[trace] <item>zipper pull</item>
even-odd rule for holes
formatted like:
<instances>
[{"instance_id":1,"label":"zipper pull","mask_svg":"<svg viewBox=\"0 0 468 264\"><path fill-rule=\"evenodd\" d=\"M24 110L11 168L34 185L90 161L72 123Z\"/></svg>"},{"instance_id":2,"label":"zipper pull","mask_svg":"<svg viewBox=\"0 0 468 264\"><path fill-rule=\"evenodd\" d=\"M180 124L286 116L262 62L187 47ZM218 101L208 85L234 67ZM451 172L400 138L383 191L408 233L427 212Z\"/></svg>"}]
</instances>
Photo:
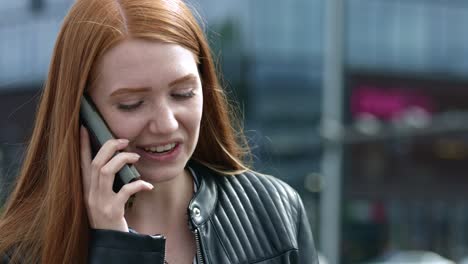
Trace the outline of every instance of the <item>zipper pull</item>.
<instances>
[{"instance_id":1,"label":"zipper pull","mask_svg":"<svg viewBox=\"0 0 468 264\"><path fill-rule=\"evenodd\" d=\"M201 215L201 211L199 207L195 206L191 209L192 210L188 209L190 218L188 222L189 222L189 227L192 232L196 229L196 226L194 222L194 218L199 218Z\"/></svg>"}]
</instances>

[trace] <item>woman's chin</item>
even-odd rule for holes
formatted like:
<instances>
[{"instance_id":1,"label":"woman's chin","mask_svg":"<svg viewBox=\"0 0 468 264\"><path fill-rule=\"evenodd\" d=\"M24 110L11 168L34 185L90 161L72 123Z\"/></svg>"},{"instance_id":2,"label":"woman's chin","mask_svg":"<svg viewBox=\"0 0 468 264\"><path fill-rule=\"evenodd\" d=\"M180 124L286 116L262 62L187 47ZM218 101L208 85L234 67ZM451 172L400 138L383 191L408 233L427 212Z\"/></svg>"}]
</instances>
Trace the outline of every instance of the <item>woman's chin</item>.
<instances>
[{"instance_id":1,"label":"woman's chin","mask_svg":"<svg viewBox=\"0 0 468 264\"><path fill-rule=\"evenodd\" d=\"M170 181L178 177L179 176L184 174L184 168L173 168L175 167L165 168L150 169L148 168L138 168L137 166L137 169L140 174L142 180L152 183L161 183Z\"/></svg>"}]
</instances>

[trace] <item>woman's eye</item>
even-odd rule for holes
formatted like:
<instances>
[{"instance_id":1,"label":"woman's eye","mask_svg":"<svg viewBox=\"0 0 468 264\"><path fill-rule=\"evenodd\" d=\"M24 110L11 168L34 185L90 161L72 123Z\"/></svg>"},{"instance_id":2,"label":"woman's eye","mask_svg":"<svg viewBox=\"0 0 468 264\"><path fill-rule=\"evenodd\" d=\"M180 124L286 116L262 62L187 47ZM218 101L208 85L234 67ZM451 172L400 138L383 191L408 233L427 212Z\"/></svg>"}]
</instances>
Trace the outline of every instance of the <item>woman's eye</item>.
<instances>
[{"instance_id":1,"label":"woman's eye","mask_svg":"<svg viewBox=\"0 0 468 264\"><path fill-rule=\"evenodd\" d=\"M131 104L118 104L118 109L125 111L130 111L135 109L139 107L143 102L144 101L138 101L137 103Z\"/></svg>"},{"instance_id":2,"label":"woman's eye","mask_svg":"<svg viewBox=\"0 0 468 264\"><path fill-rule=\"evenodd\" d=\"M178 99L185 99L193 97L195 94L195 93L192 89L191 91L182 93L176 93L172 95L174 97Z\"/></svg>"}]
</instances>

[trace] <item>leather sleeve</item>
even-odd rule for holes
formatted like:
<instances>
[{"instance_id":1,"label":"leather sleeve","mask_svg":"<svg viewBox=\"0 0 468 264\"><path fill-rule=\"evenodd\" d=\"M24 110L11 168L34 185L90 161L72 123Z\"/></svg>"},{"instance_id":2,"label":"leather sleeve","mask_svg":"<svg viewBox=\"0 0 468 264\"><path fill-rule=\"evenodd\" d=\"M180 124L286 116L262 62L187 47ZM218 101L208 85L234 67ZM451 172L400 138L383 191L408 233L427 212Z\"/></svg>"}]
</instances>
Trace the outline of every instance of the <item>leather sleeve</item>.
<instances>
[{"instance_id":1,"label":"leather sleeve","mask_svg":"<svg viewBox=\"0 0 468 264\"><path fill-rule=\"evenodd\" d=\"M318 259L318 255L315 247L312 233L309 221L304 207L301 199L297 193L296 193L298 201L298 232L297 236L298 242L298 263L302 263L319 264Z\"/></svg>"},{"instance_id":2,"label":"leather sleeve","mask_svg":"<svg viewBox=\"0 0 468 264\"><path fill-rule=\"evenodd\" d=\"M88 264L95 264L111 263L115 264L146 263L164 264L165 255L165 238L161 236L152 236L133 233L128 233L110 230L103 230L93 229L90 234L90 238L88 258Z\"/></svg>"}]
</instances>

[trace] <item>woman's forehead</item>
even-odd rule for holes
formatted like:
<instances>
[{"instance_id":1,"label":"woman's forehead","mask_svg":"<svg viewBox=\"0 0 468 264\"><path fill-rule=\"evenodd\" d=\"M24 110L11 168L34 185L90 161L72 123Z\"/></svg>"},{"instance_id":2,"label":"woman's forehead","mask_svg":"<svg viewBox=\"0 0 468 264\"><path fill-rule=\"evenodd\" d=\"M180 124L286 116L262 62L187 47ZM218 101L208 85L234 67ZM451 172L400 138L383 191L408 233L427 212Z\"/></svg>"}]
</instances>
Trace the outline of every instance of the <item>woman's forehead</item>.
<instances>
[{"instance_id":1,"label":"woman's forehead","mask_svg":"<svg viewBox=\"0 0 468 264\"><path fill-rule=\"evenodd\" d=\"M104 86L107 89L113 90L123 86L127 87L158 84L163 85L168 85L175 80L185 76L190 75L199 78L197 65L193 53L180 45L139 39L129 39L118 44L105 53L98 67L98 78L96 84L100 87Z\"/></svg>"}]
</instances>

